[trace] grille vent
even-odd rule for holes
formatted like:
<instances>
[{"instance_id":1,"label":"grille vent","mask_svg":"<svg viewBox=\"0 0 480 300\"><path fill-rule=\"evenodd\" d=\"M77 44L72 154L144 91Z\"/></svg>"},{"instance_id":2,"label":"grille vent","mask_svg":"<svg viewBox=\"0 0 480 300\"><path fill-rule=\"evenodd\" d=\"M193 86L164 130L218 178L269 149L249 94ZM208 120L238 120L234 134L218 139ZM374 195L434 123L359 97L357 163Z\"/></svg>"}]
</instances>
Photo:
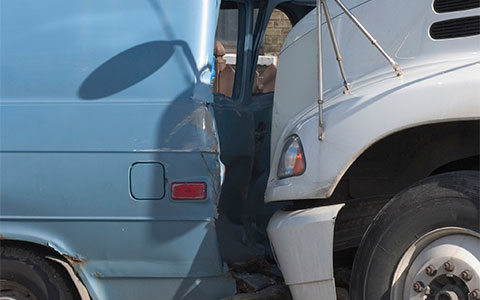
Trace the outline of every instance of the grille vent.
<instances>
[{"instance_id":1,"label":"grille vent","mask_svg":"<svg viewBox=\"0 0 480 300\"><path fill-rule=\"evenodd\" d=\"M438 13L443 13L459 11L471 9L478 8L480 7L480 0L435 0L433 6L434 10Z\"/></svg>"},{"instance_id":2,"label":"grille vent","mask_svg":"<svg viewBox=\"0 0 480 300\"><path fill-rule=\"evenodd\" d=\"M468 17L453 19L437 22L432 24L430 28L430 36L434 39L446 39L453 38L466 37L480 34L480 16L471 16L473 17Z\"/></svg>"}]
</instances>

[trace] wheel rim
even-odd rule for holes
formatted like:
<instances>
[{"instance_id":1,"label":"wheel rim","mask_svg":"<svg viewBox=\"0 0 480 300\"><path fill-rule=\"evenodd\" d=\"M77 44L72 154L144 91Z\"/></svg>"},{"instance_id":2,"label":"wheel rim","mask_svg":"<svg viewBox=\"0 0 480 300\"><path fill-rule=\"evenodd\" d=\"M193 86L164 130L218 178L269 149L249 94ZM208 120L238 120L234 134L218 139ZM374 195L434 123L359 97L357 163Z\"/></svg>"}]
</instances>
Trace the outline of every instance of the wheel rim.
<instances>
[{"instance_id":1,"label":"wheel rim","mask_svg":"<svg viewBox=\"0 0 480 300\"><path fill-rule=\"evenodd\" d=\"M38 300L29 289L22 285L14 281L6 280L0 280L0 300Z\"/></svg>"},{"instance_id":2,"label":"wheel rim","mask_svg":"<svg viewBox=\"0 0 480 300\"><path fill-rule=\"evenodd\" d=\"M461 300L480 299L480 234L467 229L454 227L446 227L429 232L421 237L407 249L398 264L392 280L391 299L396 300Z\"/></svg>"}]
</instances>

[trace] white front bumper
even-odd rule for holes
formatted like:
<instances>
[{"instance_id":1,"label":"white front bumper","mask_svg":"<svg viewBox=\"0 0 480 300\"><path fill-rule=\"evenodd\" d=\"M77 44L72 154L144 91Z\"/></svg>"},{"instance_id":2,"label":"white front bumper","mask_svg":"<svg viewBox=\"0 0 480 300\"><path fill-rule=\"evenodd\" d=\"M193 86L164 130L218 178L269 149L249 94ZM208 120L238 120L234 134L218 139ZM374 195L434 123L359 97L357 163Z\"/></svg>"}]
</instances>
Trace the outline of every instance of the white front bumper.
<instances>
[{"instance_id":1,"label":"white front bumper","mask_svg":"<svg viewBox=\"0 0 480 300\"><path fill-rule=\"evenodd\" d=\"M320 299L331 300L336 299L333 271L333 239L335 219L338 213L344 204L335 205L294 211L277 211L271 219L268 226L267 231L275 253L277 261L287 284L295 300L316 300Z\"/></svg>"}]
</instances>

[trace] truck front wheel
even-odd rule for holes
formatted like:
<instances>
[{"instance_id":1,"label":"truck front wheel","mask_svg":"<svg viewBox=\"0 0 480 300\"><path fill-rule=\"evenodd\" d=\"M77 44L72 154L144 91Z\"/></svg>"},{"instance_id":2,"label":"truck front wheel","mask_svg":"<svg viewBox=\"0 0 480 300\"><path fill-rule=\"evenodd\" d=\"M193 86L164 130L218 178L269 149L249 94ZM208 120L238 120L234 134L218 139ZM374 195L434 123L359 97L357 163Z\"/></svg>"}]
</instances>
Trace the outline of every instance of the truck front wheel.
<instances>
[{"instance_id":1,"label":"truck front wheel","mask_svg":"<svg viewBox=\"0 0 480 300\"><path fill-rule=\"evenodd\" d=\"M401 300L410 299L445 300L480 299L480 263L479 172L471 171L462 171L437 175L424 180L398 194L379 212L365 234L355 257L350 284L350 300Z\"/></svg>"}]
</instances>

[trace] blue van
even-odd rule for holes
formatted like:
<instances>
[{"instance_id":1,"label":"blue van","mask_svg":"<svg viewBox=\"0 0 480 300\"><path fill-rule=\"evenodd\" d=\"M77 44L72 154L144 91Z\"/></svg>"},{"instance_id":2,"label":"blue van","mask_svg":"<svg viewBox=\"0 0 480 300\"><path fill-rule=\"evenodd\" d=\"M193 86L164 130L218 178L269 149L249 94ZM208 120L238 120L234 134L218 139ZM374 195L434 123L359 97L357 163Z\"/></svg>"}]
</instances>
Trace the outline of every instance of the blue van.
<instances>
[{"instance_id":1,"label":"blue van","mask_svg":"<svg viewBox=\"0 0 480 300\"><path fill-rule=\"evenodd\" d=\"M252 94L257 56L270 15L275 7L281 8L294 24L313 8L308 2L235 0L223 1L216 0L74 1L27 1L1 0L0 7L0 222L1 253L0 299L219 299L237 293L235 281L229 272L229 264L243 262L269 253L265 230L268 219L281 204L264 205L263 195L268 175L271 113L273 93ZM211 81L213 47L218 16L221 9L237 11L238 19L236 73L232 97L213 93Z\"/></svg>"}]
</instances>

